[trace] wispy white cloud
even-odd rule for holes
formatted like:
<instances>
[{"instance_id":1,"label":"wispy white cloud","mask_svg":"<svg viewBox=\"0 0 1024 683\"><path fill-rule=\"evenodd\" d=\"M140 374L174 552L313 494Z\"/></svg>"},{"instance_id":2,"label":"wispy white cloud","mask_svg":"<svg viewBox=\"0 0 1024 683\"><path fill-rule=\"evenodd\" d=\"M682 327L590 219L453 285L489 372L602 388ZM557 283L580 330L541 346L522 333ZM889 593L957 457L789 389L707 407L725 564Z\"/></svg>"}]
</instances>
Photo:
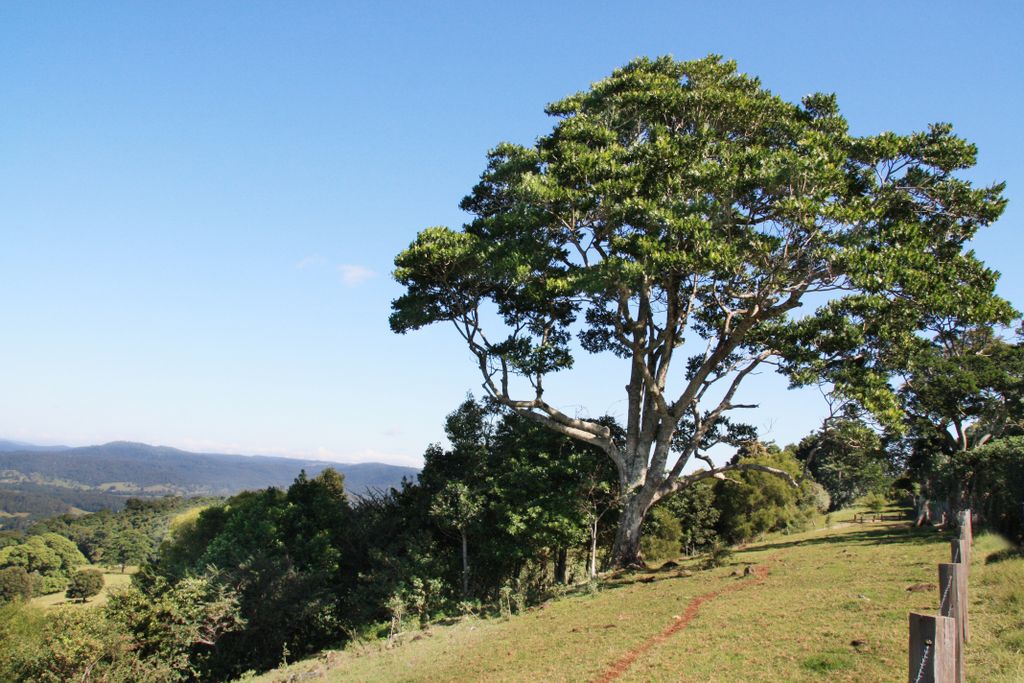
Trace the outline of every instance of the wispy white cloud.
<instances>
[{"instance_id":1,"label":"wispy white cloud","mask_svg":"<svg viewBox=\"0 0 1024 683\"><path fill-rule=\"evenodd\" d=\"M336 267L340 274L342 282L347 285L358 285L365 281L374 277L376 273L370 269L364 266L355 264L342 264Z\"/></svg>"},{"instance_id":2,"label":"wispy white cloud","mask_svg":"<svg viewBox=\"0 0 1024 683\"><path fill-rule=\"evenodd\" d=\"M295 264L296 268L300 270L323 266L326 262L325 258L316 254L315 254L304 257Z\"/></svg>"}]
</instances>

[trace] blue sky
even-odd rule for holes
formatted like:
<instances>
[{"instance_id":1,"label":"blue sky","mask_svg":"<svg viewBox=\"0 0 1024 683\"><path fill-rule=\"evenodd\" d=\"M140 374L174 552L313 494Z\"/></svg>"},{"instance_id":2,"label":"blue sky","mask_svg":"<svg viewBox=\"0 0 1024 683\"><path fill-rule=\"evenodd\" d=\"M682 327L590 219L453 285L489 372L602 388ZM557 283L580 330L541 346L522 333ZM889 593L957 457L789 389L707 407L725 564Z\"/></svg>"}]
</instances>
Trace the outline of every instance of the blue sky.
<instances>
[{"instance_id":1,"label":"blue sky","mask_svg":"<svg viewBox=\"0 0 1024 683\"><path fill-rule=\"evenodd\" d=\"M1019 3L873 2L849 3L284 3L7 3L0 11L0 437L76 445L126 438L193 449L417 464L426 444L442 439L443 416L480 382L453 332L443 327L398 337L387 330L388 303L400 292L389 276L393 257L425 226L462 223L457 204L481 173L486 150L504 139L527 144L551 128L543 104L586 87L636 56L669 54L686 59L721 53L789 100L813 91L835 91L854 132L911 131L945 120L980 148L976 182L1008 181L1009 210L974 246L982 259L1003 273L999 292L1024 308L1021 231L1024 65L1019 37L1024 11ZM748 418L779 443L794 441L814 428L824 408L818 396L791 392L769 377L759 377L745 397L764 406ZM583 358L574 373L549 383L550 399L569 411L595 415L621 410L625 370L615 363Z\"/></svg>"}]
</instances>

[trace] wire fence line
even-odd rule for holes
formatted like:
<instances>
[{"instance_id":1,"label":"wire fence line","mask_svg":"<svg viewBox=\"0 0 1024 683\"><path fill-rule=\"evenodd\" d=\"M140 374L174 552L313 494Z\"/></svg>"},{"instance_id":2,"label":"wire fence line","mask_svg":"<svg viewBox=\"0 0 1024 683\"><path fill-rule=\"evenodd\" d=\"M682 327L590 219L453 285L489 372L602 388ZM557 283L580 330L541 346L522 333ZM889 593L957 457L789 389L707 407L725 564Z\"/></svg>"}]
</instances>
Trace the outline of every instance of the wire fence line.
<instances>
[{"instance_id":1,"label":"wire fence line","mask_svg":"<svg viewBox=\"0 0 1024 683\"><path fill-rule=\"evenodd\" d=\"M958 542L951 543L951 562L939 565L939 615L910 614L908 683L959 683L964 681L963 645L967 631L967 580L971 555L972 531L971 518L969 509L960 516L960 532Z\"/></svg>"}]
</instances>

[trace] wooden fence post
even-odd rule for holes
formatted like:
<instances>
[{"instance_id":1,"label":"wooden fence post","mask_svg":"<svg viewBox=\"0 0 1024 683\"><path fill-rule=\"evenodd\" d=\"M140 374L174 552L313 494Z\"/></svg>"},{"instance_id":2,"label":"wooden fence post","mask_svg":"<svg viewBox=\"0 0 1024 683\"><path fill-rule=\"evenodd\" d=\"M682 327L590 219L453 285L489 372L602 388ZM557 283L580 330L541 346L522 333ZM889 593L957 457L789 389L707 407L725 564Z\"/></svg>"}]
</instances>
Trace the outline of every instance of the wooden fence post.
<instances>
[{"instance_id":1,"label":"wooden fence post","mask_svg":"<svg viewBox=\"0 0 1024 683\"><path fill-rule=\"evenodd\" d=\"M973 544L972 513L971 509L965 509L959 513L959 517L958 521L959 527L959 538L967 543L968 557Z\"/></svg>"},{"instance_id":2,"label":"wooden fence post","mask_svg":"<svg viewBox=\"0 0 1024 683\"><path fill-rule=\"evenodd\" d=\"M964 683L964 645L967 625L965 592L966 586L966 575L963 564L959 563L938 564L940 599L940 616L954 618L956 625L955 651L956 679L959 683Z\"/></svg>"},{"instance_id":3,"label":"wooden fence post","mask_svg":"<svg viewBox=\"0 0 1024 683\"><path fill-rule=\"evenodd\" d=\"M951 549L951 562L963 564L965 574L969 580L970 572L970 565L968 561L969 555L969 550L964 546L968 545L963 541L959 539L954 539L950 541Z\"/></svg>"},{"instance_id":4,"label":"wooden fence post","mask_svg":"<svg viewBox=\"0 0 1024 683\"><path fill-rule=\"evenodd\" d=\"M909 613L909 664L908 683L955 683L957 679L955 659L956 645L956 624L953 618Z\"/></svg>"}]
</instances>

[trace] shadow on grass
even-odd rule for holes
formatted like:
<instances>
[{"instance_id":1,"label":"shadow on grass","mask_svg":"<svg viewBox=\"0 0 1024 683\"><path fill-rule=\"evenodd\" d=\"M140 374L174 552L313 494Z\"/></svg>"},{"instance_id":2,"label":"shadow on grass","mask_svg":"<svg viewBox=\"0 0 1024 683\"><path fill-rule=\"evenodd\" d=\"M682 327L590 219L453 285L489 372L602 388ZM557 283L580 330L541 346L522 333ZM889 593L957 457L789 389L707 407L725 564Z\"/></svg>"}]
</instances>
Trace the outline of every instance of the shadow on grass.
<instances>
[{"instance_id":1,"label":"shadow on grass","mask_svg":"<svg viewBox=\"0 0 1024 683\"><path fill-rule=\"evenodd\" d=\"M985 559L985 565L994 564L1008 560L1024 558L1024 547L1011 547L989 554Z\"/></svg>"},{"instance_id":2,"label":"shadow on grass","mask_svg":"<svg viewBox=\"0 0 1024 683\"><path fill-rule=\"evenodd\" d=\"M897 543L907 543L921 545L936 542L937 539L944 538L942 532L932 527L915 527L909 523L901 523L866 528L862 530L823 535L822 536L769 543L749 547L744 550L753 551L773 550L796 547L809 547L821 545L847 545L851 544L874 545Z\"/></svg>"}]
</instances>

